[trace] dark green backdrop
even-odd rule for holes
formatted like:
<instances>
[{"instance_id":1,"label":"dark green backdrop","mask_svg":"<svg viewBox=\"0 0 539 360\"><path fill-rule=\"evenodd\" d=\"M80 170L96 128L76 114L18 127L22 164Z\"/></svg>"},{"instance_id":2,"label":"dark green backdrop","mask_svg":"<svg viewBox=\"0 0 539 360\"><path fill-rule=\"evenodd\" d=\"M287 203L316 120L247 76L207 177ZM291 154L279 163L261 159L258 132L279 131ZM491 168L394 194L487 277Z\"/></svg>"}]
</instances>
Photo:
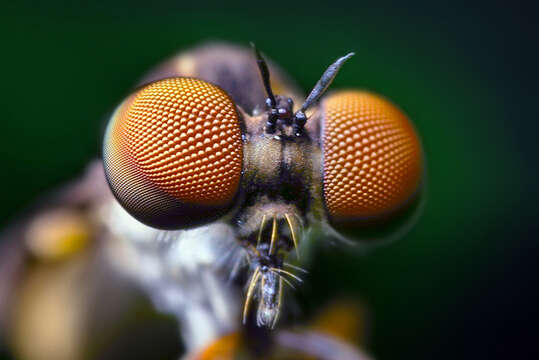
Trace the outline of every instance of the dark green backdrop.
<instances>
[{"instance_id":1,"label":"dark green backdrop","mask_svg":"<svg viewBox=\"0 0 539 360\"><path fill-rule=\"evenodd\" d=\"M2 159L0 224L6 224L38 196L79 174L89 160L99 154L104 117L130 90L134 83L149 67L181 49L208 40L224 40L246 44L252 40L295 78L305 90L310 88L327 65L338 56L352 50L358 54L344 67L333 87L361 87L380 92L400 105L412 117L424 142L429 174L428 201L423 216L413 230L401 240L360 258L338 249L326 249L318 254L311 277L312 284L299 296L309 311L338 293L357 295L370 307L373 321L370 350L379 359L512 358L515 353L530 355L532 344L537 342L538 331L530 326L538 297L531 291L537 284L534 253L537 248L536 189L538 124L536 63L537 29L534 8L517 3L480 5L459 0L443 6L426 1L345 3L335 1L323 4L260 1L221 5L172 1L163 3L135 0L112 3L101 1L86 5L59 1L18 3L0 10L2 83L0 87L1 129L0 153Z\"/></svg>"}]
</instances>

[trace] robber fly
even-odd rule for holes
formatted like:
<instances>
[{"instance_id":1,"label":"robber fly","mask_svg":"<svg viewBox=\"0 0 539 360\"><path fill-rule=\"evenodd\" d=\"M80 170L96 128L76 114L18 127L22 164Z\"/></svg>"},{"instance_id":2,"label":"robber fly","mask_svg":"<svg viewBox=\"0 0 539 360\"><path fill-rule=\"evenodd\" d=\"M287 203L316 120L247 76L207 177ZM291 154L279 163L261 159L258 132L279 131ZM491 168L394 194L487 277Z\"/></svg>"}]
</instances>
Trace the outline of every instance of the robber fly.
<instances>
[{"instance_id":1,"label":"robber fly","mask_svg":"<svg viewBox=\"0 0 539 360\"><path fill-rule=\"evenodd\" d=\"M300 257L299 249L308 228L318 227L330 236L348 241L369 240L401 226L416 209L421 197L424 164L420 140L411 122L396 106L379 95L359 90L339 91L323 96L340 69L354 54L350 52L330 65L305 99L283 73L256 49L251 50L214 43L183 53L160 66L144 78L139 88L118 106L109 120L104 140L104 163L107 180L119 204L139 222L164 231L184 230L195 233L199 227L218 222L224 227L241 255L232 257L231 272L242 275L246 282L243 309L243 322L254 320L259 327L274 328L281 312L284 285L297 286L304 270L292 264L291 257ZM251 311L256 301L256 312Z\"/></svg>"}]
</instances>

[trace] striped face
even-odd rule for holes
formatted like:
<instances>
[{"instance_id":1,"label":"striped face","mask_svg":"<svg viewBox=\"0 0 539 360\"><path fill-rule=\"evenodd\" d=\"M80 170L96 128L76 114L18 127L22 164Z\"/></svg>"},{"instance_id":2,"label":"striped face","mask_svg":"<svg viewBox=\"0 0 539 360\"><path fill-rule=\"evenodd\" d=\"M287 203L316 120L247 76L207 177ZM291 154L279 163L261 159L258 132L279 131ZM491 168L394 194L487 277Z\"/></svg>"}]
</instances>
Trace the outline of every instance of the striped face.
<instances>
[{"instance_id":1,"label":"striped face","mask_svg":"<svg viewBox=\"0 0 539 360\"><path fill-rule=\"evenodd\" d=\"M326 98L322 105L324 122L322 134L323 156L323 196L329 219L334 224L352 224L371 223L388 217L397 212L413 200L419 189L423 172L421 144L413 127L405 115L395 106L380 96L371 93L359 91L347 91L337 93Z\"/></svg>"},{"instance_id":2,"label":"striped face","mask_svg":"<svg viewBox=\"0 0 539 360\"><path fill-rule=\"evenodd\" d=\"M121 104L110 120L104 142L104 160L106 174L112 191L124 208L140 221L151 226L164 229L190 227L206 222L222 215L232 206L238 189L242 171L243 153L242 135L236 107L228 95L217 86L198 79L175 77L154 82L140 89Z\"/></svg>"}]
</instances>

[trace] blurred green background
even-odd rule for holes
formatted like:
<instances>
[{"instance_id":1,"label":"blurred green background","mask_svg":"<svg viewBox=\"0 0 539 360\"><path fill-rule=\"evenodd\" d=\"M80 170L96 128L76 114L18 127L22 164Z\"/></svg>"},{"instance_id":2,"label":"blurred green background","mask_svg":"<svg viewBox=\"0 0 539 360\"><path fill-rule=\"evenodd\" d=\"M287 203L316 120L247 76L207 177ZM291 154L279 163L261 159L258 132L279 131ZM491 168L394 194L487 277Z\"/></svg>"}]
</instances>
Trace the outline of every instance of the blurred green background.
<instances>
[{"instance_id":1,"label":"blurred green background","mask_svg":"<svg viewBox=\"0 0 539 360\"><path fill-rule=\"evenodd\" d=\"M59 1L4 3L0 12L2 83L0 94L1 107L2 201L0 208L0 225L6 225L37 197L80 174L89 160L99 155L105 116L123 98L146 70L179 50L207 40L222 40L246 44L251 40L282 67L306 90L311 88L330 61L350 50L357 53L337 77L333 87L362 87L381 93L400 105L414 121L423 140L428 165L429 183L428 201L421 220L403 239L358 258L337 247L318 252L307 287L297 296L309 312L338 294L352 294L369 306L372 322L369 350L378 359L512 358L518 353L528 359L539 334L530 316L537 315L537 268L537 150L539 114L537 110L537 22L534 8L517 2L478 4L460 0L441 5L431 1L330 3L248 2L221 5L216 3L147 2L134 1L79 3Z\"/></svg>"}]
</instances>

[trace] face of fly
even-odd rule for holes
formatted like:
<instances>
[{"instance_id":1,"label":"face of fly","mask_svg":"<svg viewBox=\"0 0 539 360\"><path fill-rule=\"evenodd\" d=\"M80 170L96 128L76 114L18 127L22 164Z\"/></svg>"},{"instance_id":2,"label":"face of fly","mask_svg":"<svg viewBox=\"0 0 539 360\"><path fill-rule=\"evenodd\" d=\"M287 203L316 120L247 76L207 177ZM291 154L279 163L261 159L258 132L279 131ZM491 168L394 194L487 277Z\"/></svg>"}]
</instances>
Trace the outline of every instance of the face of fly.
<instances>
[{"instance_id":1,"label":"face of fly","mask_svg":"<svg viewBox=\"0 0 539 360\"><path fill-rule=\"evenodd\" d=\"M253 45L253 51L228 45L212 44L184 53L161 65L144 78L138 91L122 103L110 121L104 145L105 170L112 190L121 205L139 221L158 228L187 229L215 221L224 222L232 228L241 256L233 258L231 272L246 280L243 323L253 321L259 326L274 328L281 312L284 285L292 287L302 282L300 275L304 270L289 263L291 256L300 257L298 250L306 229L314 223L322 224L334 237L345 239L346 231L387 224L388 220L398 219L415 203L421 190L422 152L415 130L404 115L387 100L367 92L351 91L329 96L318 103L342 66L354 53L343 56L330 65L305 99L297 89L275 65L266 61Z\"/></svg>"}]
</instances>

